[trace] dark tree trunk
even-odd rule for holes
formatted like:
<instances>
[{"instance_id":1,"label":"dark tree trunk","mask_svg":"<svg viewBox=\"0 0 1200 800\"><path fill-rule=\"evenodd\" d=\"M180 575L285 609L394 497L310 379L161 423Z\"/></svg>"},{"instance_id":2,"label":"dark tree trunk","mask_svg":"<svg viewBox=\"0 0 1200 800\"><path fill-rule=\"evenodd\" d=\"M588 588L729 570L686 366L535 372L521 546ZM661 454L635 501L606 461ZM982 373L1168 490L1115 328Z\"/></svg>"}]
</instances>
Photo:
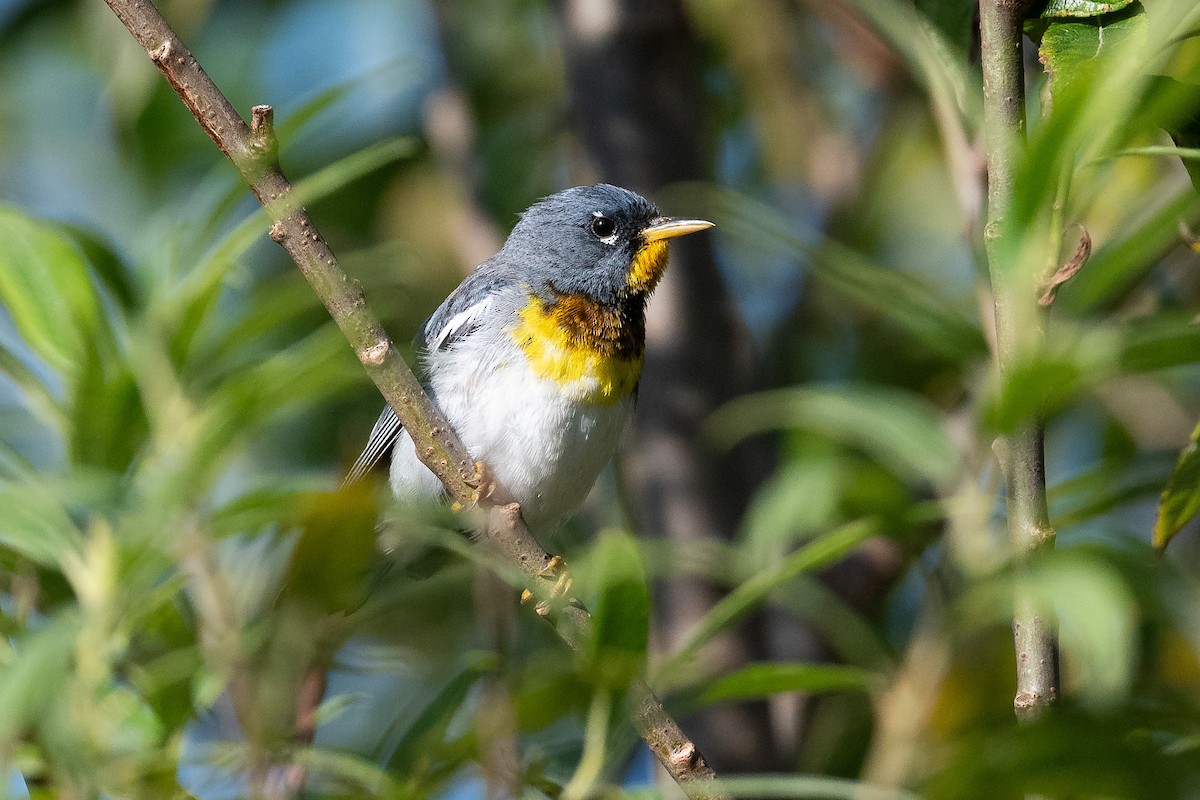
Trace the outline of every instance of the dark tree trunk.
<instances>
[{"instance_id":1,"label":"dark tree trunk","mask_svg":"<svg viewBox=\"0 0 1200 800\"><path fill-rule=\"evenodd\" d=\"M639 531L665 537L684 547L701 538L733 537L754 482L741 453L716 454L699 442L699 426L716 407L749 387L751 371L748 340L717 271L710 236L699 235L672 244L672 265L649 308L647 357L633 432L624 449L624 466ZM705 121L696 47L681 4L673 0L565 0L560 5L569 98L575 127L593 171L601 179L654 196L659 188L672 183L707 178L701 142ZM765 703L717 706L683 723L718 773L778 769ZM658 617L662 644L671 649L720 595L714 587L683 577L662 586ZM721 672L764 656L761 624L752 623L714 642L703 654Z\"/></svg>"}]
</instances>

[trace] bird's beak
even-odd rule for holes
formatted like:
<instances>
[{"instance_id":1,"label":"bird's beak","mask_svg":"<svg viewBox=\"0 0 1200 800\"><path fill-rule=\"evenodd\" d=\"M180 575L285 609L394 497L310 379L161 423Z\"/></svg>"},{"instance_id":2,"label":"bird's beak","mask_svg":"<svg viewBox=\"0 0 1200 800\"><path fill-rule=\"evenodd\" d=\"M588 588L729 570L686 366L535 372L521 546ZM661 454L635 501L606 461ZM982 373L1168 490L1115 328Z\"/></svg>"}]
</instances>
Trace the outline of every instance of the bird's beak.
<instances>
[{"instance_id":1,"label":"bird's beak","mask_svg":"<svg viewBox=\"0 0 1200 800\"><path fill-rule=\"evenodd\" d=\"M659 217L652 221L651 225L642 231L642 237L646 243L673 238L713 227L714 223L705 220L695 219L676 219L665 217Z\"/></svg>"}]
</instances>

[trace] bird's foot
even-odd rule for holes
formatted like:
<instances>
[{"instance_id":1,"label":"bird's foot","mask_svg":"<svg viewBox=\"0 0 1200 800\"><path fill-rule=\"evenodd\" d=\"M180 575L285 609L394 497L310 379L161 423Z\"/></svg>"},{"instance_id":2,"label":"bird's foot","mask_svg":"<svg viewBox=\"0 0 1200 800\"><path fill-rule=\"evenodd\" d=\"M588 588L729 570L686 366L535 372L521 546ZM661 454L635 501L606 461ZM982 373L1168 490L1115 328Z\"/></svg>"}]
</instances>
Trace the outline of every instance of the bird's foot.
<instances>
[{"instance_id":1,"label":"bird's foot","mask_svg":"<svg viewBox=\"0 0 1200 800\"><path fill-rule=\"evenodd\" d=\"M545 597L537 602L535 606L535 613L541 616L547 616L554 607L567 599L572 583L571 577L563 568L563 559L556 555L550 558L543 569L539 572L538 577L547 580L552 580L553 584ZM521 602L526 603L534 598L534 593L527 588L522 591Z\"/></svg>"},{"instance_id":2,"label":"bird's foot","mask_svg":"<svg viewBox=\"0 0 1200 800\"><path fill-rule=\"evenodd\" d=\"M474 490L472 494L472 502L477 505L482 500L488 500L495 494L497 486L493 472L484 461L474 461L475 473L467 482Z\"/></svg>"}]
</instances>

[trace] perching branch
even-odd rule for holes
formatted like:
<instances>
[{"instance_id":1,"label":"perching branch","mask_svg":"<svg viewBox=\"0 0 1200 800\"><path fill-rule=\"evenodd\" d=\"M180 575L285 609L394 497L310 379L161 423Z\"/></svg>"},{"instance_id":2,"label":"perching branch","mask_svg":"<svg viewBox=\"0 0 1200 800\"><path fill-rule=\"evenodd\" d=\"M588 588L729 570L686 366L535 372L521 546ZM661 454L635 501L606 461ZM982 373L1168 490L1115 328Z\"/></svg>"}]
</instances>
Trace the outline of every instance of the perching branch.
<instances>
[{"instance_id":1,"label":"perching branch","mask_svg":"<svg viewBox=\"0 0 1200 800\"><path fill-rule=\"evenodd\" d=\"M1019 249L1011 238L1018 234L1011 221L1020 147L1025 131L1024 103L1023 24L1030 0L980 0L981 38L988 179L988 220L985 237L995 305L998 365L1003 373L1011 370L1028 334L1026 324L1036 316L1036 287L1025 285L1014 255ZM1012 433L1000 450L1007 481L1007 518L1013 547L1022 560L1036 550L1053 547L1055 532L1050 525L1046 499L1043 431L1037 421L1029 421ZM1013 702L1019 720L1033 719L1057 699L1059 683L1056 625L1020 596L1016 602L1013 625L1017 670L1017 691Z\"/></svg>"},{"instance_id":2,"label":"perching branch","mask_svg":"<svg viewBox=\"0 0 1200 800\"><path fill-rule=\"evenodd\" d=\"M343 332L368 373L415 442L417 457L440 478L449 496L464 505L477 504L489 513L487 537L505 557L531 576L540 577L551 559L529 532L515 503L503 503L508 496L469 455L457 435L440 415L374 315L368 309L360 287L341 270L331 249L313 224L279 168L271 106L255 106L249 127L149 0L106 0L109 6L148 54L202 127L238 169L271 218L270 237L284 247ZM722 796L702 786L716 777L691 742L645 684L639 681L630 688L635 704L634 725L673 779L697 799ZM561 630L569 644L577 646L591 621L585 610L569 607Z\"/></svg>"}]
</instances>

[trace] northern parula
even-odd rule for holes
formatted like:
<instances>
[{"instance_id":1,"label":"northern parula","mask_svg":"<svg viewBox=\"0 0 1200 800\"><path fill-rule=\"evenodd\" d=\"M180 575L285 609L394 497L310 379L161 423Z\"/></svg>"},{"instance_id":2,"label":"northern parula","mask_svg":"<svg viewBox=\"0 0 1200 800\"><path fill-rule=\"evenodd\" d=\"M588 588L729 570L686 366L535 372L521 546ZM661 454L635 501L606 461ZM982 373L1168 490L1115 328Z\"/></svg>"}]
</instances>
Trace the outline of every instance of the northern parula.
<instances>
[{"instance_id":1,"label":"northern parula","mask_svg":"<svg viewBox=\"0 0 1200 800\"><path fill-rule=\"evenodd\" d=\"M520 503L526 523L535 531L557 523L577 509L614 451L632 410L644 357L646 302L665 271L669 239L713 226L710 221L662 217L657 207L637 193L611 184L574 187L542 199L523 213L501 250L466 277L427 321L420 336L427 373L427 391L472 456L490 466L498 482ZM416 458L414 445L389 406L382 413L347 480L356 480L392 447L390 486L399 498L435 496L443 490L437 477Z\"/></svg>"}]
</instances>

